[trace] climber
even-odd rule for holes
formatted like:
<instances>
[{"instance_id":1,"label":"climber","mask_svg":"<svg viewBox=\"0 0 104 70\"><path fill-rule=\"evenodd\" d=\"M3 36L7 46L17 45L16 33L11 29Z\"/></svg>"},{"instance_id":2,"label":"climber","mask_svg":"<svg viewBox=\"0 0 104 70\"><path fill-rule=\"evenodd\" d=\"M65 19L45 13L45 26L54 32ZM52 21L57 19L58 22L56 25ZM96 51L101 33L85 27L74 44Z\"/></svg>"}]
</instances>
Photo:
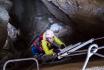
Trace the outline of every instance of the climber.
<instances>
[{"instance_id":1,"label":"climber","mask_svg":"<svg viewBox=\"0 0 104 70\"><path fill-rule=\"evenodd\" d=\"M54 54L59 52L59 47L58 47L59 45L61 49L65 47L65 44L59 39L55 36L52 30L48 29L49 30L45 30L47 31L43 33L43 38L42 36L41 44L42 48L46 55L54 55Z\"/></svg>"},{"instance_id":2,"label":"climber","mask_svg":"<svg viewBox=\"0 0 104 70\"><path fill-rule=\"evenodd\" d=\"M45 55L54 55L55 53L57 53L61 51L59 49L61 49L65 47L65 44L58 38L54 34L52 30L48 29L44 33L39 36L39 40L38 40L38 46L36 45L37 43L35 41L34 44L35 46L32 48L32 52L34 56L35 54L39 54L40 50L43 53L44 51ZM39 45L40 44L40 45ZM38 47L38 48L37 47ZM41 49L40 49L41 48Z\"/></svg>"}]
</instances>

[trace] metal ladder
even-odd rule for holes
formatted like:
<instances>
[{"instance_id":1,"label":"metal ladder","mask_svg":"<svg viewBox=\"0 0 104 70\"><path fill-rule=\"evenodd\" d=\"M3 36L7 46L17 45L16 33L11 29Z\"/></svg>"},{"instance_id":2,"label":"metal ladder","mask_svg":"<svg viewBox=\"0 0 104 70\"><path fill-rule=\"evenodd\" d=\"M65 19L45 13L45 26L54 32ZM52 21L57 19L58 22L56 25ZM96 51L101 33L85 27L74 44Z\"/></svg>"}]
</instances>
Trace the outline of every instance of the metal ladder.
<instances>
[{"instance_id":1,"label":"metal ladder","mask_svg":"<svg viewBox=\"0 0 104 70\"><path fill-rule=\"evenodd\" d=\"M98 50L103 49L104 49L104 46L100 47L99 48L97 44L92 44L88 49L87 55L84 65L83 64L82 70L86 70L85 69L88 63L90 58L94 55L96 55L100 57L103 57L104 59L104 55L97 53Z\"/></svg>"},{"instance_id":2,"label":"metal ladder","mask_svg":"<svg viewBox=\"0 0 104 70\"><path fill-rule=\"evenodd\" d=\"M14 59L6 61L3 66L3 70L6 70L7 63L8 64L12 62L16 62L27 61L32 60L36 62L37 66L37 70L39 70L39 64L37 59L35 58L24 58L20 59Z\"/></svg>"}]
</instances>

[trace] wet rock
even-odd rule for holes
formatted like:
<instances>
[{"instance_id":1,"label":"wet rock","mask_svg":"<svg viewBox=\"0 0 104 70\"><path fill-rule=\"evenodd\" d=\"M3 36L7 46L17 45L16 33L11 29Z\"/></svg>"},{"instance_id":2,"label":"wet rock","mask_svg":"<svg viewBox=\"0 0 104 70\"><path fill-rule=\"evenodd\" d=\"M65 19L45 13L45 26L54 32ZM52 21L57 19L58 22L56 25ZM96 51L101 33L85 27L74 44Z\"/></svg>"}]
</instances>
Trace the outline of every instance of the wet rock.
<instances>
[{"instance_id":1,"label":"wet rock","mask_svg":"<svg viewBox=\"0 0 104 70\"><path fill-rule=\"evenodd\" d=\"M73 31L72 35L66 35L66 37L64 37L65 41L67 40L67 42L69 42L70 45L71 42L75 42L83 41L88 39L90 38L94 38L104 36L104 23L103 25L104 21L104 1L100 0L42 0L42 1L46 6L51 13L58 19L61 21L66 22L69 27L71 27L72 32ZM70 43L69 40L70 41L71 41ZM69 30L70 32L70 29Z\"/></svg>"},{"instance_id":2,"label":"wet rock","mask_svg":"<svg viewBox=\"0 0 104 70\"><path fill-rule=\"evenodd\" d=\"M7 24L9 21L9 17L10 19L8 12L8 11L10 8L12 4L11 3L9 0L0 0L0 45L1 43L0 48L2 48L5 43L7 36Z\"/></svg>"}]
</instances>

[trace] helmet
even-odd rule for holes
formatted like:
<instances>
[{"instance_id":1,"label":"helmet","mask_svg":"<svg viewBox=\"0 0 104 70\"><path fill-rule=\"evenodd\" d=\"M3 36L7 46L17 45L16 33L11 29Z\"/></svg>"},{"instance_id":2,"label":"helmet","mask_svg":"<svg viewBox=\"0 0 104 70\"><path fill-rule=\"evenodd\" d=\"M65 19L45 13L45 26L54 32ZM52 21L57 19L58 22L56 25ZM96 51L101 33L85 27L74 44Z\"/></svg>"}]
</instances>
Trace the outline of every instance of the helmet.
<instances>
[{"instance_id":1,"label":"helmet","mask_svg":"<svg viewBox=\"0 0 104 70\"><path fill-rule=\"evenodd\" d=\"M48 29L45 33L45 37L48 38L52 38L54 35L53 31L49 30Z\"/></svg>"},{"instance_id":2,"label":"helmet","mask_svg":"<svg viewBox=\"0 0 104 70\"><path fill-rule=\"evenodd\" d=\"M57 23L55 23L51 25L50 30L51 30L56 33L58 33L62 28L62 26Z\"/></svg>"}]
</instances>

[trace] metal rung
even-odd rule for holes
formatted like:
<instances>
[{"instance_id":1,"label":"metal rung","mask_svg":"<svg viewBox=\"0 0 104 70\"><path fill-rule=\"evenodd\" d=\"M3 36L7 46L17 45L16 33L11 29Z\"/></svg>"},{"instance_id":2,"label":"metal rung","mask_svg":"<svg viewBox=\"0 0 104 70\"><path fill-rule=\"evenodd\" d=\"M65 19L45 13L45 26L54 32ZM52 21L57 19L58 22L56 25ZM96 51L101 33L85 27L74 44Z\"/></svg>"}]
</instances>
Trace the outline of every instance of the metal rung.
<instances>
[{"instance_id":1,"label":"metal rung","mask_svg":"<svg viewBox=\"0 0 104 70\"><path fill-rule=\"evenodd\" d=\"M90 58L96 53L98 49L98 45L96 44L92 44L88 49L87 56L84 64L82 70L86 70L85 69L88 63Z\"/></svg>"},{"instance_id":2,"label":"metal rung","mask_svg":"<svg viewBox=\"0 0 104 70\"><path fill-rule=\"evenodd\" d=\"M97 53L94 54L100 57L104 58L104 55Z\"/></svg>"},{"instance_id":3,"label":"metal rung","mask_svg":"<svg viewBox=\"0 0 104 70\"><path fill-rule=\"evenodd\" d=\"M64 51L64 49L60 51L62 52L59 52L59 55L64 54L66 52L71 53L76 51L83 47L84 47L89 44L93 42L95 40L93 38L89 40L85 42L84 41L81 45L80 42L76 44L70 48L70 47Z\"/></svg>"},{"instance_id":4,"label":"metal rung","mask_svg":"<svg viewBox=\"0 0 104 70\"><path fill-rule=\"evenodd\" d=\"M67 56L72 56L81 55L86 54L86 52L83 53L73 54Z\"/></svg>"},{"instance_id":5,"label":"metal rung","mask_svg":"<svg viewBox=\"0 0 104 70\"><path fill-rule=\"evenodd\" d=\"M35 58L24 58L20 59L15 59L6 61L4 65L3 66L3 70L6 70L6 67L8 63L12 62L16 62L25 61L32 60L36 62L37 66L37 70L39 70L39 64L37 59Z\"/></svg>"},{"instance_id":6,"label":"metal rung","mask_svg":"<svg viewBox=\"0 0 104 70\"><path fill-rule=\"evenodd\" d=\"M103 49L104 49L104 46L102 46L98 48L98 50Z\"/></svg>"}]
</instances>

